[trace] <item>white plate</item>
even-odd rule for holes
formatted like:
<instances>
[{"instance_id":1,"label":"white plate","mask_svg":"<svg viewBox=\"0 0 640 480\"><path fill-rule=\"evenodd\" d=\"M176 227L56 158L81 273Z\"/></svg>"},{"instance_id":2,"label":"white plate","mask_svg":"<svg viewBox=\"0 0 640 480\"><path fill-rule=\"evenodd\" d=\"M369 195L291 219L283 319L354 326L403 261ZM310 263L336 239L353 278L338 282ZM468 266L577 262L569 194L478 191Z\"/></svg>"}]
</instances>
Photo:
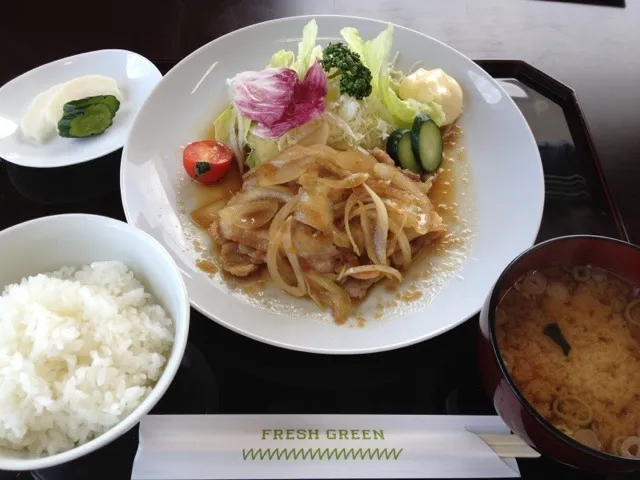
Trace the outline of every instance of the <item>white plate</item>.
<instances>
[{"instance_id":1,"label":"white plate","mask_svg":"<svg viewBox=\"0 0 640 480\"><path fill-rule=\"evenodd\" d=\"M64 58L38 67L17 77L0 88L0 157L14 164L31 167L46 168L59 167L81 163L106 155L122 147L131 127L136 114L162 76L158 69L146 58L136 53L123 50L100 50ZM20 121L34 97L56 84L89 74L105 75L115 79L123 95L123 101L114 119L113 124L104 134L86 139L53 138L48 142L39 145L31 141L22 134L20 127Z\"/></svg>"},{"instance_id":2,"label":"white plate","mask_svg":"<svg viewBox=\"0 0 640 480\"><path fill-rule=\"evenodd\" d=\"M393 300L394 295L381 288L372 292L365 306L369 314L364 329L333 325L327 313L319 314L312 301L295 299L269 287L266 295L279 308L270 308L231 288L217 277L212 279L194 264L198 255L193 244L192 229L184 216L184 198L181 146L202 136L204 130L228 102L226 79L244 70L263 68L276 51L283 48L296 51L303 27L312 17L294 17L257 24L228 34L204 46L184 59L164 77L140 111L124 148L121 175L122 200L128 221L154 236L170 251L182 269L192 305L206 316L235 331L264 342L292 349L320 353L363 353L400 348L438 335L465 321L479 311L494 281L511 259L534 243L540 225L544 201L544 184L540 156L530 129L514 102L490 76L469 59L447 46L420 33L395 26L394 48L402 54L401 67L406 70L419 59L425 68L442 68L459 81L465 93L465 111L459 122L464 130L464 141L472 188L468 193L475 220L475 237L470 239L472 249L433 296L405 304L401 309L385 309L381 319L371 315L378 303ZM364 39L371 39L386 27L384 23L367 19L338 16L315 16L319 27L319 42L323 44L338 38L340 29L349 26L357 28Z\"/></svg>"}]
</instances>

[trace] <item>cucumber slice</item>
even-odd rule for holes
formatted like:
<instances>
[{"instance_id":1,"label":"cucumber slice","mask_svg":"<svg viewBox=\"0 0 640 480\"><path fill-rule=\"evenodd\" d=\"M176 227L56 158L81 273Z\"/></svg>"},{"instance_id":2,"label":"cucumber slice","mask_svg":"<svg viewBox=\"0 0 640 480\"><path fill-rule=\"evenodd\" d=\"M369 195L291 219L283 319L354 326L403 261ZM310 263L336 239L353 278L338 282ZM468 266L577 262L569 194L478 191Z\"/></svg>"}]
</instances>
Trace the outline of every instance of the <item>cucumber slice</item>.
<instances>
[{"instance_id":1,"label":"cucumber slice","mask_svg":"<svg viewBox=\"0 0 640 480\"><path fill-rule=\"evenodd\" d=\"M411 139L411 132L406 129L397 129L389 137L387 141L387 152L397 165L402 168L407 169L417 174L421 174L423 170L420 164L414 155L412 150Z\"/></svg>"},{"instance_id":2,"label":"cucumber slice","mask_svg":"<svg viewBox=\"0 0 640 480\"><path fill-rule=\"evenodd\" d=\"M425 171L431 173L438 169L442 161L443 149L442 135L439 127L428 115L421 113L414 120L411 132L411 143L413 154L420 162Z\"/></svg>"},{"instance_id":3,"label":"cucumber slice","mask_svg":"<svg viewBox=\"0 0 640 480\"><path fill-rule=\"evenodd\" d=\"M119 109L120 103L116 97L112 95L104 95L89 97L68 102L63 107L64 114L74 112L83 109L91 105L102 103L106 104L111 112L113 117Z\"/></svg>"},{"instance_id":4,"label":"cucumber slice","mask_svg":"<svg viewBox=\"0 0 640 480\"><path fill-rule=\"evenodd\" d=\"M103 103L96 103L67 112L58 123L58 129L60 137L82 138L101 134L112 125L113 116L109 107Z\"/></svg>"},{"instance_id":5,"label":"cucumber slice","mask_svg":"<svg viewBox=\"0 0 640 480\"><path fill-rule=\"evenodd\" d=\"M405 129L397 129L391 133L387 140L386 147L387 154L393 159L396 164L400 163L399 162L398 153L398 146L402 136L409 130Z\"/></svg>"},{"instance_id":6,"label":"cucumber slice","mask_svg":"<svg viewBox=\"0 0 640 480\"><path fill-rule=\"evenodd\" d=\"M407 130L400 140L398 147L398 156L400 167L409 170L414 173L420 174L424 171L420 163L414 154L412 147L412 133Z\"/></svg>"}]
</instances>

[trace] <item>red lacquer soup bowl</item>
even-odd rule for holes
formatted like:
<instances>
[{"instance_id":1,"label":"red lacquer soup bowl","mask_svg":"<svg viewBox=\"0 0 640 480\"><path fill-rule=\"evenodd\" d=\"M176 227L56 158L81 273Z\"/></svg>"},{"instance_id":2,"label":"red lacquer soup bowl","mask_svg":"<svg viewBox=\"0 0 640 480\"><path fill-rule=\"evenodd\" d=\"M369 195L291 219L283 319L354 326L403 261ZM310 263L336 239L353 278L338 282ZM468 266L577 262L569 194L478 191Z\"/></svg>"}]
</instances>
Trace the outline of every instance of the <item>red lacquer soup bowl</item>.
<instances>
[{"instance_id":1,"label":"red lacquer soup bowl","mask_svg":"<svg viewBox=\"0 0 640 480\"><path fill-rule=\"evenodd\" d=\"M557 238L538 244L523 253L512 262L499 277L481 311L478 344L479 363L485 389L499 415L512 431L543 455L564 464L580 469L602 473L618 473L640 471L640 458L629 458L611 454L585 446L557 429L532 407L508 373L507 366L501 357L496 336L495 315L496 309L504 294L513 286L516 281L528 272L554 264L586 265L604 270L617 275L633 284L640 285L640 248L625 242L609 238L585 235L577 235ZM640 384L637 389L640 397Z\"/></svg>"}]
</instances>

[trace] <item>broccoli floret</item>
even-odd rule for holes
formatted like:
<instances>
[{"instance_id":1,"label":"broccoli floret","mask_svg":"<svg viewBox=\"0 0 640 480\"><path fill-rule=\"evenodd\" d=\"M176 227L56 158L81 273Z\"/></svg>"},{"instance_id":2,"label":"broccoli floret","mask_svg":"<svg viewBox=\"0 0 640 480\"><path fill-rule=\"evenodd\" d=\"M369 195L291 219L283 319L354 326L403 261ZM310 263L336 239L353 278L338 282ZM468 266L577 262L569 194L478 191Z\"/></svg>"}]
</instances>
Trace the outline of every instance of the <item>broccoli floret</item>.
<instances>
[{"instance_id":1,"label":"broccoli floret","mask_svg":"<svg viewBox=\"0 0 640 480\"><path fill-rule=\"evenodd\" d=\"M323 58L321 62L323 68L327 73L333 69L337 70L328 78L333 78L338 75L341 75L339 86L341 93L359 99L368 97L372 91L371 81L372 77L370 70L364 65L358 54L350 50L347 46L342 43L331 43L323 50Z\"/></svg>"}]
</instances>

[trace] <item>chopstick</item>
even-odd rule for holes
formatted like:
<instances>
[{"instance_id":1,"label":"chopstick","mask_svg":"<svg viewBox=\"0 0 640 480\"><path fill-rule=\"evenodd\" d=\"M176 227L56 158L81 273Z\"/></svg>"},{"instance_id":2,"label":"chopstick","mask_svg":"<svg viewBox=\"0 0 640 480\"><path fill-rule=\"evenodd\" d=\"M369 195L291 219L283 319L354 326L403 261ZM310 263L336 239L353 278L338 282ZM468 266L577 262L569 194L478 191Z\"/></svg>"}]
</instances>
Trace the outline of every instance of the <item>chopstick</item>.
<instances>
[{"instance_id":1,"label":"chopstick","mask_svg":"<svg viewBox=\"0 0 640 480\"><path fill-rule=\"evenodd\" d=\"M501 458L535 458L540 457L539 453L533 449L518 436L513 434L506 435L500 434L479 434L478 436Z\"/></svg>"}]
</instances>

